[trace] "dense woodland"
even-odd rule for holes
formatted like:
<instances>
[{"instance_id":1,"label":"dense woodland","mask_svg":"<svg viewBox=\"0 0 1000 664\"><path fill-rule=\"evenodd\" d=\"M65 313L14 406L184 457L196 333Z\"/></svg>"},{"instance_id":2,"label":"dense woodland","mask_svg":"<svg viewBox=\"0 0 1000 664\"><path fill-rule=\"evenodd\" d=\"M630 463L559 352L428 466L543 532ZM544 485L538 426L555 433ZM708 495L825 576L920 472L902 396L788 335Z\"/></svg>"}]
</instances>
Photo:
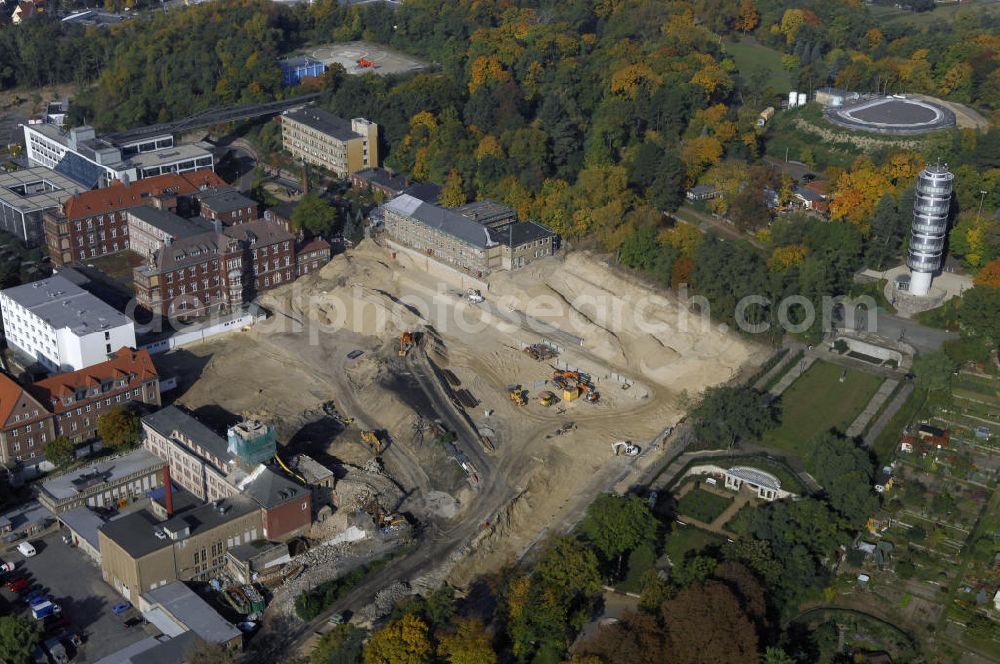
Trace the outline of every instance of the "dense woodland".
<instances>
[{"instance_id":1,"label":"dense woodland","mask_svg":"<svg viewBox=\"0 0 1000 664\"><path fill-rule=\"evenodd\" d=\"M783 63L804 90L829 83L864 90L926 91L995 111L998 107L1000 38L993 15L969 10L952 22L933 23L921 32L877 24L869 10L852 0L793 3L775 0L660 2L641 0L483 2L414 0L396 8L379 3L350 8L329 0L291 7L261 0L204 4L181 11L147 13L112 29L86 30L43 19L0 32L0 81L5 87L75 80L87 87L75 101L74 119L113 129L167 120L222 104L257 101L319 89L323 105L346 117L365 116L380 122L388 166L445 186L445 203L455 205L472 198L495 197L558 231L571 241L609 251L668 287L688 283L711 300L713 314L727 320L744 293L762 293L773 299L795 292L812 298L849 292L851 272L865 265L879 269L897 262L905 249L911 183L928 158L953 163L957 176L956 222L950 248L971 270L1000 273L1000 227L991 214L1000 204L1000 130L940 132L917 149L871 149L846 166L827 166L823 172L832 185L831 225L787 219L774 223L759 191L768 186L787 201L793 183L760 161L768 137L755 127L758 111L776 101L759 71L740 71L725 51L725 40L753 38L784 53ZM281 89L277 58L307 45L362 38L391 45L433 62L429 72L401 77L349 76L337 68L297 89ZM757 234L756 248L710 240L663 215L679 207L687 186L711 182L728 194L712 206L742 229ZM255 135L268 152L280 152L278 125L266 122ZM750 314L758 322L770 321L775 313L765 306ZM818 322L803 333L811 339L821 334Z\"/></svg>"}]
</instances>

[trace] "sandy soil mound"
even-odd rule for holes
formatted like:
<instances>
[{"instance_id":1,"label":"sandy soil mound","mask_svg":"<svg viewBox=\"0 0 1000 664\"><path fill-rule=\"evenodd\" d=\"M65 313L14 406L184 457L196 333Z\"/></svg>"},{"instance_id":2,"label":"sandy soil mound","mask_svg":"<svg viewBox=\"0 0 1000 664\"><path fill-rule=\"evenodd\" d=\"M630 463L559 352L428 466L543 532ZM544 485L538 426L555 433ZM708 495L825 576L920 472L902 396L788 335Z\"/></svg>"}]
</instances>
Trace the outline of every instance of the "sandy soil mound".
<instances>
[{"instance_id":1,"label":"sandy soil mound","mask_svg":"<svg viewBox=\"0 0 1000 664\"><path fill-rule=\"evenodd\" d=\"M660 295L616 272L605 262L585 252L568 254L560 261L544 261L512 273L496 273L491 278L491 289L504 303L582 338L584 348L605 361L641 373L651 380L665 386L696 391L730 378L747 362L752 362L755 347L734 335L721 331L708 321L688 311L676 298Z\"/></svg>"}]
</instances>

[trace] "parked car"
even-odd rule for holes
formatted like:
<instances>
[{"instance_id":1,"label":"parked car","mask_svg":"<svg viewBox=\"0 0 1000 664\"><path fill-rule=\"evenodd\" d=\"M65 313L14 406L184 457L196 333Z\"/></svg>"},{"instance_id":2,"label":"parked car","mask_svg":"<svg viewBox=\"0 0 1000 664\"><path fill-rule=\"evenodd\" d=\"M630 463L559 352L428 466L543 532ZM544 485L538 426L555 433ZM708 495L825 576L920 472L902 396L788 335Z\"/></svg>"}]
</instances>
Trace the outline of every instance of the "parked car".
<instances>
[{"instance_id":1,"label":"parked car","mask_svg":"<svg viewBox=\"0 0 1000 664\"><path fill-rule=\"evenodd\" d=\"M33 545L29 542L22 542L17 546L17 550L26 558L36 556L36 550Z\"/></svg>"},{"instance_id":2,"label":"parked car","mask_svg":"<svg viewBox=\"0 0 1000 664\"><path fill-rule=\"evenodd\" d=\"M46 632L51 633L57 632L65 628L70 626L71 622L68 616L61 614L52 614L44 619L44 628Z\"/></svg>"},{"instance_id":3,"label":"parked car","mask_svg":"<svg viewBox=\"0 0 1000 664\"><path fill-rule=\"evenodd\" d=\"M0 573L6 574L15 571L15 562L0 562Z\"/></svg>"},{"instance_id":4,"label":"parked car","mask_svg":"<svg viewBox=\"0 0 1000 664\"><path fill-rule=\"evenodd\" d=\"M132 608L132 603L126 602L115 604L112 608L112 612L116 615L120 615L126 612Z\"/></svg>"},{"instance_id":5,"label":"parked car","mask_svg":"<svg viewBox=\"0 0 1000 664\"><path fill-rule=\"evenodd\" d=\"M19 592L25 589L29 586L29 580L25 575L9 580L7 585L9 592Z\"/></svg>"}]
</instances>

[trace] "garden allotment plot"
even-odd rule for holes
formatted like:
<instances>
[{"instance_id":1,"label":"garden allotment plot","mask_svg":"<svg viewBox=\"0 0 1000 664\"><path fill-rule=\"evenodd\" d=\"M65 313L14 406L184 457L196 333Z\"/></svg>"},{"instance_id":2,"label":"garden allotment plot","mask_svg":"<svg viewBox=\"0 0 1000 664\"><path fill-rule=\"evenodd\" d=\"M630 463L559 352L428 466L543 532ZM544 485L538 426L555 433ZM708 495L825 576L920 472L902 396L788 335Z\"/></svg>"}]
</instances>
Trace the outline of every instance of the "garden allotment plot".
<instances>
[{"instance_id":1,"label":"garden allotment plot","mask_svg":"<svg viewBox=\"0 0 1000 664\"><path fill-rule=\"evenodd\" d=\"M765 446L790 453L800 458L808 466L813 438L833 428L843 433L862 411L876 392L883 379L879 377L854 368L847 368L818 360L781 395L781 425L765 434L762 441Z\"/></svg>"}]
</instances>

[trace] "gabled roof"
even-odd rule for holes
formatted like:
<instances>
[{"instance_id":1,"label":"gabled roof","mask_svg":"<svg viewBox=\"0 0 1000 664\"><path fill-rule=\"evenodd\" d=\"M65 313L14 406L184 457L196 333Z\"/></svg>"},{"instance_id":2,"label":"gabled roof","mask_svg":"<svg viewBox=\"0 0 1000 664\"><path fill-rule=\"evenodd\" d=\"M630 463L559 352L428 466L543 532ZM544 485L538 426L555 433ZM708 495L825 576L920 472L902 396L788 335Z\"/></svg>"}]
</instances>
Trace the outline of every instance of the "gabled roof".
<instances>
[{"instance_id":1,"label":"gabled roof","mask_svg":"<svg viewBox=\"0 0 1000 664\"><path fill-rule=\"evenodd\" d=\"M411 218L428 227L453 237L464 243L480 248L484 248L497 245L486 227L451 210L424 202L419 199L404 193L388 202L385 208L405 217Z\"/></svg>"},{"instance_id":2,"label":"gabled roof","mask_svg":"<svg viewBox=\"0 0 1000 664\"><path fill-rule=\"evenodd\" d=\"M297 248L296 253L301 254L321 250L330 250L330 244L325 240L321 238L315 238L310 241Z\"/></svg>"},{"instance_id":3,"label":"gabled roof","mask_svg":"<svg viewBox=\"0 0 1000 664\"><path fill-rule=\"evenodd\" d=\"M13 415L15 410L21 402L26 400L29 404L37 405L40 411L39 418L50 415L43 403L38 402L31 394L26 392L18 383L5 374L0 373L0 426L4 425Z\"/></svg>"},{"instance_id":4,"label":"gabled roof","mask_svg":"<svg viewBox=\"0 0 1000 664\"><path fill-rule=\"evenodd\" d=\"M143 179L129 185L114 181L111 186L82 193L67 200L63 207L64 214L70 218L83 217L143 205L149 197L167 194L191 194L204 187L215 187L228 186L211 168L180 175L168 174Z\"/></svg>"},{"instance_id":5,"label":"gabled roof","mask_svg":"<svg viewBox=\"0 0 1000 664\"><path fill-rule=\"evenodd\" d=\"M130 384L134 381L141 383L159 375L148 352L144 349L139 350L123 347L111 355L109 360L77 371L59 374L35 383L30 389L33 394L52 411L57 413L63 410L73 408L77 404L63 405L61 398L71 396L80 388L100 387L105 381L125 378Z\"/></svg>"}]
</instances>

